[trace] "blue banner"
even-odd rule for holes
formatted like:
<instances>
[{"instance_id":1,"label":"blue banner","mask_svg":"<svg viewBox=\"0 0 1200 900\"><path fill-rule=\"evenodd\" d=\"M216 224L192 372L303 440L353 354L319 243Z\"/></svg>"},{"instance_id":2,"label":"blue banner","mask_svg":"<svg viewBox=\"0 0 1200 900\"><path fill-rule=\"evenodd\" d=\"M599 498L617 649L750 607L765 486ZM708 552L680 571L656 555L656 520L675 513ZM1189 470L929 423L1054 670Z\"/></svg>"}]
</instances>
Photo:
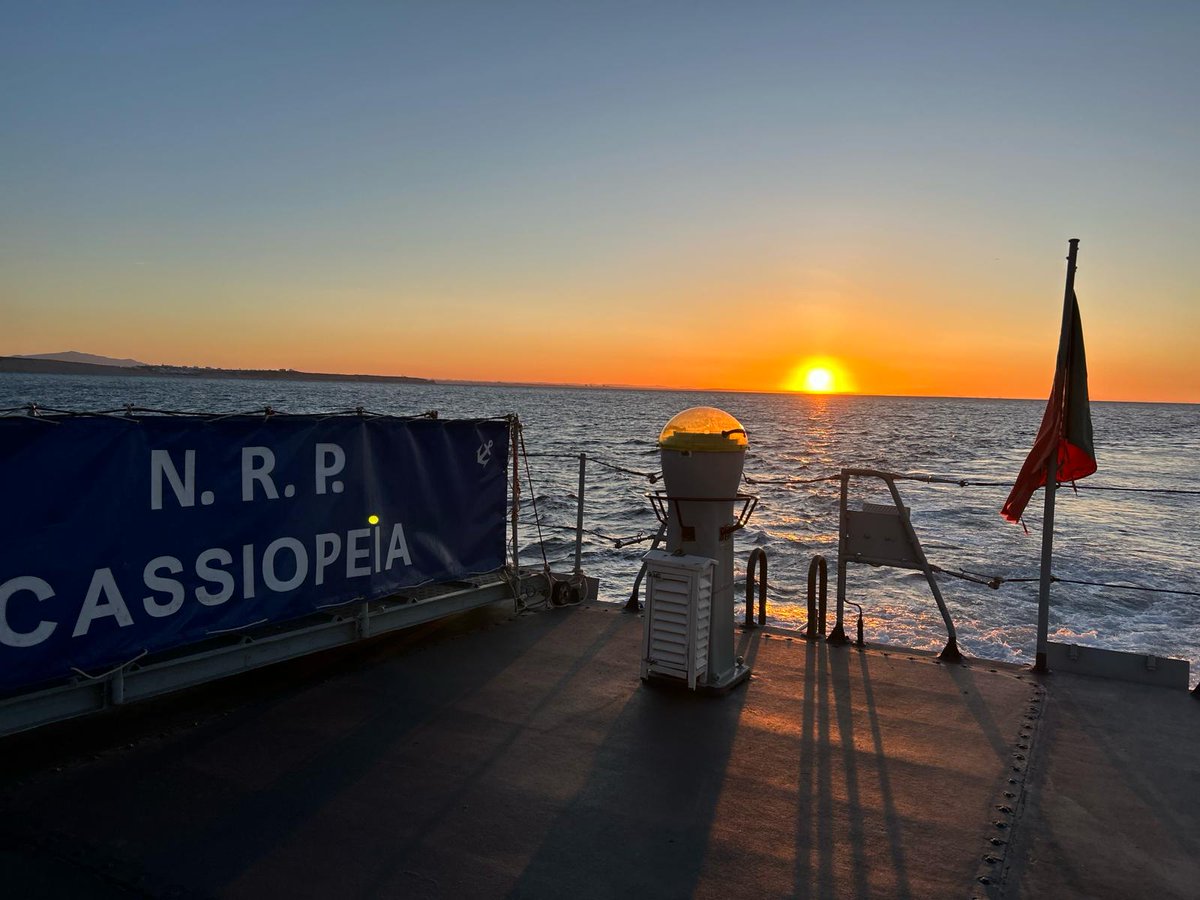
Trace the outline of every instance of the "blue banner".
<instances>
[{"instance_id":1,"label":"blue banner","mask_svg":"<svg viewBox=\"0 0 1200 900\"><path fill-rule=\"evenodd\" d=\"M0 693L66 677L74 670L95 674L136 657L204 640L222 632L293 619L349 600L381 598L409 586L459 579L504 565L509 431L505 420L407 419L352 416L120 417L0 418Z\"/></svg>"}]
</instances>

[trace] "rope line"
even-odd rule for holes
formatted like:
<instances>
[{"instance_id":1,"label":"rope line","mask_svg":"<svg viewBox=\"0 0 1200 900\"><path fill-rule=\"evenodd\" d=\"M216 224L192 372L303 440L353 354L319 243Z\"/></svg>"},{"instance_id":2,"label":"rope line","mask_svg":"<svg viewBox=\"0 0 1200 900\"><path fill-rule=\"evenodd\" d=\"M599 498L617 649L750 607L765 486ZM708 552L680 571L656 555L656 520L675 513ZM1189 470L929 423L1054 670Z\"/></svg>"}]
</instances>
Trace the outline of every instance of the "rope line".
<instances>
[{"instance_id":1,"label":"rope line","mask_svg":"<svg viewBox=\"0 0 1200 900\"><path fill-rule=\"evenodd\" d=\"M630 469L596 458L589 458L590 461L611 470L648 479L651 484L656 483L661 477L661 472L647 472Z\"/></svg>"},{"instance_id":2,"label":"rope line","mask_svg":"<svg viewBox=\"0 0 1200 900\"><path fill-rule=\"evenodd\" d=\"M958 477L933 475L918 473L883 473L897 480L964 487L1011 488L1012 482L980 481ZM1060 482L1056 488L1072 487L1075 491L1101 491L1185 495L1200 496L1200 489L1168 488L1146 488ZM826 481L836 481L840 479L840 473L832 473L827 475L805 478L768 479L743 473L743 480L749 485L782 485L787 486L815 484Z\"/></svg>"},{"instance_id":3,"label":"rope line","mask_svg":"<svg viewBox=\"0 0 1200 900\"><path fill-rule=\"evenodd\" d=\"M826 475L808 479L788 479L776 480L766 479L745 474L743 474L743 479L747 484L754 485L800 485L813 484L826 481L834 481L840 479L840 474Z\"/></svg>"},{"instance_id":4,"label":"rope line","mask_svg":"<svg viewBox=\"0 0 1200 900\"><path fill-rule=\"evenodd\" d=\"M1062 583L1110 588L1143 592L1179 594L1186 596L1200 597L1200 591L1196 591L1129 585L1113 583L1107 583L1061 578L1052 576L1052 581Z\"/></svg>"},{"instance_id":5,"label":"rope line","mask_svg":"<svg viewBox=\"0 0 1200 900\"><path fill-rule=\"evenodd\" d=\"M548 576L550 569L549 561L546 554L544 537L537 505L537 496L533 481L523 434L523 427L518 423L516 427L517 436L525 463L525 477L528 484L538 533L538 545L543 560L544 570ZM519 558L513 562L519 565Z\"/></svg>"},{"instance_id":6,"label":"rope line","mask_svg":"<svg viewBox=\"0 0 1200 900\"><path fill-rule=\"evenodd\" d=\"M1139 488L1097 485L1078 485L1075 489L1080 490L1127 492L1172 494L1189 495L1200 495L1200 490L1180 489Z\"/></svg>"},{"instance_id":7,"label":"rope line","mask_svg":"<svg viewBox=\"0 0 1200 900\"><path fill-rule=\"evenodd\" d=\"M995 590L1006 584L1039 582L1040 577L1017 577L1007 578L1000 576L992 576L960 570L948 569L935 565L929 566L933 572L988 586ZM1099 587L1113 589L1155 593L1177 594L1187 596L1200 597L1200 591L1164 588L1140 585L1135 585L1064 578L1051 575L1051 581L1057 583Z\"/></svg>"},{"instance_id":8,"label":"rope line","mask_svg":"<svg viewBox=\"0 0 1200 900\"><path fill-rule=\"evenodd\" d=\"M652 539L654 535L646 532L640 531L631 536L617 537L593 529L583 528L582 533L590 535L604 541L611 542L618 549ZM572 533L577 533L575 526L546 524L541 527L548 530L568 531Z\"/></svg>"}]
</instances>

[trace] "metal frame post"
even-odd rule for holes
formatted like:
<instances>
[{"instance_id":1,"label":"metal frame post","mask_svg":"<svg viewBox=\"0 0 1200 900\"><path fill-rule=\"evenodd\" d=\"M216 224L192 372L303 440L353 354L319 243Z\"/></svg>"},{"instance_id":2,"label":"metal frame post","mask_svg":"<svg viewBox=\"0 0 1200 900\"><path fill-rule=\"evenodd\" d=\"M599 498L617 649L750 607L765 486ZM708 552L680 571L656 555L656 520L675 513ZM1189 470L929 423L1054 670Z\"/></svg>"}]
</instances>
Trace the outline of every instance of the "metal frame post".
<instances>
[{"instance_id":1,"label":"metal frame post","mask_svg":"<svg viewBox=\"0 0 1200 900\"><path fill-rule=\"evenodd\" d=\"M1044 509L1041 561L1039 576L1038 615L1034 672L1049 673L1047 661L1050 590L1052 579L1052 562L1055 498L1057 482L1058 443L1047 464ZM1056 375L1069 364L1069 360L1063 358L1066 336L1071 325L1072 306L1074 297L1074 281L1079 239L1073 238L1069 242L1059 354L1056 365ZM1063 404L1068 401L1069 388L1064 387L1062 398ZM1059 411L1060 440L1064 419Z\"/></svg>"},{"instance_id":2,"label":"metal frame post","mask_svg":"<svg viewBox=\"0 0 1200 900\"><path fill-rule=\"evenodd\" d=\"M1036 649L1034 671L1041 673L1048 673L1047 655L1050 587L1052 579L1052 560L1057 464L1057 450L1051 457L1047 467L1047 478L1045 492L1041 560L1039 578L1038 611Z\"/></svg>"},{"instance_id":3,"label":"metal frame post","mask_svg":"<svg viewBox=\"0 0 1200 900\"><path fill-rule=\"evenodd\" d=\"M519 552L519 519L520 499L519 454L517 448L517 443L521 426L518 419L514 416L511 421L510 432L510 452L512 456L512 499L511 520L512 542L512 562L514 575L520 576Z\"/></svg>"},{"instance_id":4,"label":"metal frame post","mask_svg":"<svg viewBox=\"0 0 1200 900\"><path fill-rule=\"evenodd\" d=\"M586 453L580 452L579 457L579 470L576 533L574 564L574 574L579 575L582 571L581 565L585 496L586 466Z\"/></svg>"},{"instance_id":5,"label":"metal frame post","mask_svg":"<svg viewBox=\"0 0 1200 900\"><path fill-rule=\"evenodd\" d=\"M833 628L826 638L827 643L838 645L848 643L844 630L843 620L846 591L847 567L845 548L848 530L847 513L848 489L850 474L849 470L843 469L840 474L839 527L839 548L837 566L837 581L835 623ZM825 623L822 615L821 628L823 632Z\"/></svg>"}]
</instances>

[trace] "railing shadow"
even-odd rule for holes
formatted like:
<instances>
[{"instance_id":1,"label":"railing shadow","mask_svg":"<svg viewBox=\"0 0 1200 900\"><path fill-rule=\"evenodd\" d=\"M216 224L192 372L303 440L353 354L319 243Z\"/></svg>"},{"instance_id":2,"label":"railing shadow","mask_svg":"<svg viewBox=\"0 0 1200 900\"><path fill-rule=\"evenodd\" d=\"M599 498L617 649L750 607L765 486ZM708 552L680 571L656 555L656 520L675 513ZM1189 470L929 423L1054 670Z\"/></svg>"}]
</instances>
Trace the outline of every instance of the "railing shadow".
<instances>
[{"instance_id":1,"label":"railing shadow","mask_svg":"<svg viewBox=\"0 0 1200 900\"><path fill-rule=\"evenodd\" d=\"M897 810L870 673L870 657L848 648L832 648L818 640L806 644L804 688L800 701L799 764L796 812L794 893L797 897L845 895L863 898L877 894L870 877L872 865L879 865L879 827L868 821L864 792L871 776L878 782L878 802L886 843L886 855L894 882L888 889L888 896L906 898L913 895L903 843L902 818ZM855 691L860 692L872 749L858 749L855 737L864 730L862 711L855 708Z\"/></svg>"}]
</instances>

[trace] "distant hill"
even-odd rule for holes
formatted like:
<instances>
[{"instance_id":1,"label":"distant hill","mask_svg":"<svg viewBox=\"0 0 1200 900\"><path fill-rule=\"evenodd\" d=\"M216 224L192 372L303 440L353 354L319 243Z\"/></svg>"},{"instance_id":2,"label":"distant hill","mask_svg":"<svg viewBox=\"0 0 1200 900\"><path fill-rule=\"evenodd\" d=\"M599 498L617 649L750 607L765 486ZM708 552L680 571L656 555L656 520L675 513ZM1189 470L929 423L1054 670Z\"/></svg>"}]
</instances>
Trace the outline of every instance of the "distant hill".
<instances>
[{"instance_id":1,"label":"distant hill","mask_svg":"<svg viewBox=\"0 0 1200 900\"><path fill-rule=\"evenodd\" d=\"M169 377L326 382L347 382L436 383L429 379L415 377L361 374L311 373L289 369L267 370L250 370L139 364L127 365L130 361L114 360L112 364L96 364L80 362L70 359L57 359L55 354L37 356L0 356L0 372L12 372L46 374L64 374L86 376L120 376Z\"/></svg>"},{"instance_id":2,"label":"distant hill","mask_svg":"<svg viewBox=\"0 0 1200 900\"><path fill-rule=\"evenodd\" d=\"M14 358L29 359L41 359L65 362L118 367L126 368L146 366L146 363L128 358L114 358L71 350L53 353L21 355Z\"/></svg>"}]
</instances>

